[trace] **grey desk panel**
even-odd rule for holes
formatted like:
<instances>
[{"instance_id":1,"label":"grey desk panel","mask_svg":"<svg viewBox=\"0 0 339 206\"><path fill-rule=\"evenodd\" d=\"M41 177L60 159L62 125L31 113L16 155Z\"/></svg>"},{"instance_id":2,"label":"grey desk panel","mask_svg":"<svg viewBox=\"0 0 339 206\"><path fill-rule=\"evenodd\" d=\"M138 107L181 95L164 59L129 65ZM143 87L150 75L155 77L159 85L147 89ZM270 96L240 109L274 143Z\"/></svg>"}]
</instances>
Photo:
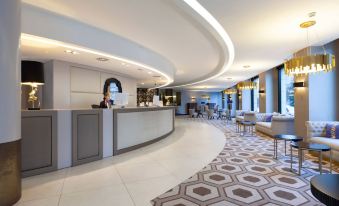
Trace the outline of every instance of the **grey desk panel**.
<instances>
[{"instance_id":1,"label":"grey desk panel","mask_svg":"<svg viewBox=\"0 0 339 206\"><path fill-rule=\"evenodd\" d=\"M25 177L44 173L52 171L57 170L57 111L22 111L21 131L22 135L22 176Z\"/></svg>"},{"instance_id":2,"label":"grey desk panel","mask_svg":"<svg viewBox=\"0 0 339 206\"><path fill-rule=\"evenodd\" d=\"M72 113L72 165L78 165L97 160L102 159L103 153L103 121L103 117L102 110L73 110Z\"/></svg>"}]
</instances>

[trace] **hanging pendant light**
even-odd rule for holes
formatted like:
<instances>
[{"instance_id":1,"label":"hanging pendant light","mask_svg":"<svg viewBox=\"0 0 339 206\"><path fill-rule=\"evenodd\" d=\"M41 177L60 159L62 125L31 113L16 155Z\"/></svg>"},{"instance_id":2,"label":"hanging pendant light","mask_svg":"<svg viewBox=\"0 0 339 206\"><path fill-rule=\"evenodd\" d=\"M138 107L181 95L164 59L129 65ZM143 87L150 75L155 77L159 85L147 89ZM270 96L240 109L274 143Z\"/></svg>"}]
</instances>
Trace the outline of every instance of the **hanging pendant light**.
<instances>
[{"instance_id":1,"label":"hanging pendant light","mask_svg":"<svg viewBox=\"0 0 339 206\"><path fill-rule=\"evenodd\" d=\"M237 93L237 90L235 89L229 88L231 89L228 89L224 90L224 94L227 94L228 95Z\"/></svg>"},{"instance_id":2,"label":"hanging pendant light","mask_svg":"<svg viewBox=\"0 0 339 206\"><path fill-rule=\"evenodd\" d=\"M245 89L251 90L257 88L257 83L255 82L248 81L244 81L239 83L238 82L237 88L240 90L247 90Z\"/></svg>"},{"instance_id":3,"label":"hanging pendant light","mask_svg":"<svg viewBox=\"0 0 339 206\"><path fill-rule=\"evenodd\" d=\"M333 70L335 66L335 56L327 53L323 45L323 49L324 53L322 54L312 54L310 44L309 47L310 49L307 50L307 54L306 56L298 57L293 57L292 59L288 60L284 63L284 68L285 74L290 76L295 75L307 75L312 73L323 72L328 72ZM316 20L309 20L311 21L307 21L300 24L300 28L307 29L307 39L309 45L308 33L308 29L316 24ZM310 18L315 16L315 12L308 13Z\"/></svg>"}]
</instances>

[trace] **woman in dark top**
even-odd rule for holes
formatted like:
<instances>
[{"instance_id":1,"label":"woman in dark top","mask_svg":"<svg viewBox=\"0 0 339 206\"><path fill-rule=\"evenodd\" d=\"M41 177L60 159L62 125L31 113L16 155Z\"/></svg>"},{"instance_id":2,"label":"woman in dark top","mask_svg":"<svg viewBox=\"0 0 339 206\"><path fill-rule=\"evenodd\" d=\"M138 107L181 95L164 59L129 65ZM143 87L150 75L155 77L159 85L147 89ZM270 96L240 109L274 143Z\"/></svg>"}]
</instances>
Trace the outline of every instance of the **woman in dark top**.
<instances>
[{"instance_id":1,"label":"woman in dark top","mask_svg":"<svg viewBox=\"0 0 339 206\"><path fill-rule=\"evenodd\" d=\"M109 93L106 93L103 99L104 100L100 102L100 108L111 108L112 104L111 102Z\"/></svg>"}]
</instances>

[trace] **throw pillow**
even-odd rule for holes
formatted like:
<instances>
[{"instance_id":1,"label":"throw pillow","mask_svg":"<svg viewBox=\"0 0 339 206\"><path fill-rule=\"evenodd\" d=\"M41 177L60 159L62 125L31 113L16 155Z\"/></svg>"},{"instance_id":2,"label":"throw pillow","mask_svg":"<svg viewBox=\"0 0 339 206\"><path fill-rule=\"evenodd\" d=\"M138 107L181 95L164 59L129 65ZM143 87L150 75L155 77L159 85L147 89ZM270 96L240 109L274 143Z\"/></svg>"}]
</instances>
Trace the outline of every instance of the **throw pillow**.
<instances>
[{"instance_id":1,"label":"throw pillow","mask_svg":"<svg viewBox=\"0 0 339 206\"><path fill-rule=\"evenodd\" d=\"M265 121L266 117L265 119L266 115L263 113L257 113L256 116L257 122L265 122Z\"/></svg>"},{"instance_id":2,"label":"throw pillow","mask_svg":"<svg viewBox=\"0 0 339 206\"><path fill-rule=\"evenodd\" d=\"M339 124L326 124L326 137L335 139L339 139Z\"/></svg>"},{"instance_id":3,"label":"throw pillow","mask_svg":"<svg viewBox=\"0 0 339 206\"><path fill-rule=\"evenodd\" d=\"M273 115L266 115L265 118L265 122L272 122L272 119Z\"/></svg>"}]
</instances>

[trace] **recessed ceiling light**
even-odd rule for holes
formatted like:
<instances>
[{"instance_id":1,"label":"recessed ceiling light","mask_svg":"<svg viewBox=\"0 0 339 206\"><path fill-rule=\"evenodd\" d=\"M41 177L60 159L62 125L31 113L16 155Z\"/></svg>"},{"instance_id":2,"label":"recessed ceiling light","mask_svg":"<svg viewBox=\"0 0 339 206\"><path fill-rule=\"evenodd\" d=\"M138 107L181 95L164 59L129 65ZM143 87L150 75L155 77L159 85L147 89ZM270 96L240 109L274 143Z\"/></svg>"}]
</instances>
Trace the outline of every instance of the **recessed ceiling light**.
<instances>
[{"instance_id":1,"label":"recessed ceiling light","mask_svg":"<svg viewBox=\"0 0 339 206\"><path fill-rule=\"evenodd\" d=\"M141 85L142 85L146 84L142 82Z\"/></svg>"},{"instance_id":2,"label":"recessed ceiling light","mask_svg":"<svg viewBox=\"0 0 339 206\"><path fill-rule=\"evenodd\" d=\"M78 52L71 50L65 50L64 52L68 54L72 54L75 55L76 54L80 54Z\"/></svg>"},{"instance_id":3,"label":"recessed ceiling light","mask_svg":"<svg viewBox=\"0 0 339 206\"><path fill-rule=\"evenodd\" d=\"M97 58L96 59L96 60L101 61L108 61L110 59L107 58L99 57Z\"/></svg>"},{"instance_id":4,"label":"recessed ceiling light","mask_svg":"<svg viewBox=\"0 0 339 206\"><path fill-rule=\"evenodd\" d=\"M248 65L244 65L243 68L250 68L252 66Z\"/></svg>"},{"instance_id":5,"label":"recessed ceiling light","mask_svg":"<svg viewBox=\"0 0 339 206\"><path fill-rule=\"evenodd\" d=\"M139 68L138 69L139 71L143 71L143 69Z\"/></svg>"},{"instance_id":6,"label":"recessed ceiling light","mask_svg":"<svg viewBox=\"0 0 339 206\"><path fill-rule=\"evenodd\" d=\"M160 78L162 76L156 75L152 76L152 77L156 78Z\"/></svg>"},{"instance_id":7,"label":"recessed ceiling light","mask_svg":"<svg viewBox=\"0 0 339 206\"><path fill-rule=\"evenodd\" d=\"M121 62L121 65L126 65L126 63L125 62Z\"/></svg>"},{"instance_id":8,"label":"recessed ceiling light","mask_svg":"<svg viewBox=\"0 0 339 206\"><path fill-rule=\"evenodd\" d=\"M149 71L148 74L152 74L153 73Z\"/></svg>"},{"instance_id":9,"label":"recessed ceiling light","mask_svg":"<svg viewBox=\"0 0 339 206\"><path fill-rule=\"evenodd\" d=\"M230 77L228 77L227 80L232 80L232 78Z\"/></svg>"}]
</instances>

